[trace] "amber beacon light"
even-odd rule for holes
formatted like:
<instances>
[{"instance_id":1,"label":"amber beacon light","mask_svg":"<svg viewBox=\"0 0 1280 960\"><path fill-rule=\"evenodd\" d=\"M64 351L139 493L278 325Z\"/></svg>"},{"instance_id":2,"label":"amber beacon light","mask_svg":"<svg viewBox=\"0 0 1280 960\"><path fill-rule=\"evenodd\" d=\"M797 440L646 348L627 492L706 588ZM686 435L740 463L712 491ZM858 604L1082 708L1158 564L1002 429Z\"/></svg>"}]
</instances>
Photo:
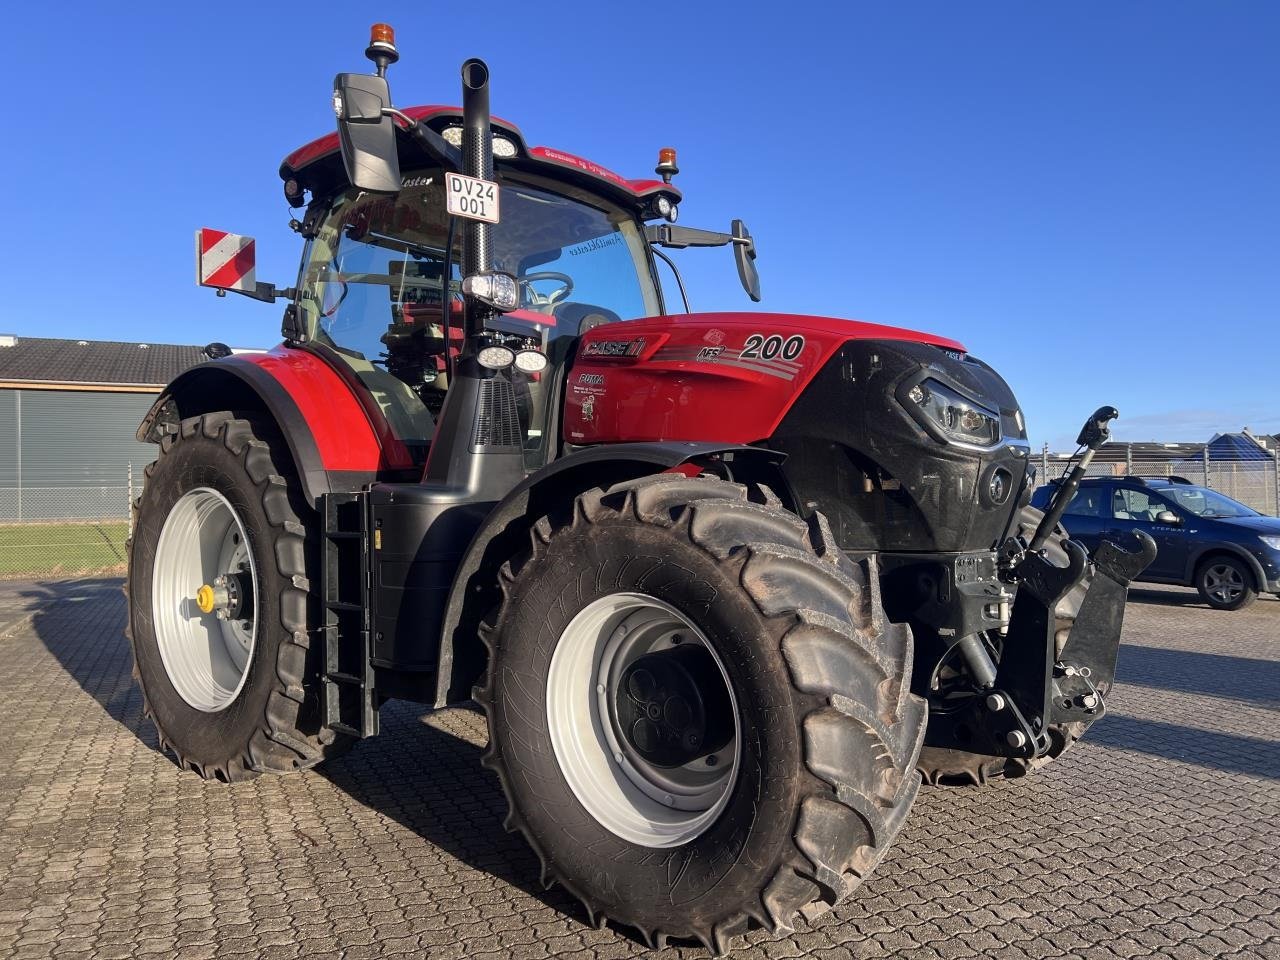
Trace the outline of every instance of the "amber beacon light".
<instances>
[{"instance_id":1,"label":"amber beacon light","mask_svg":"<svg viewBox=\"0 0 1280 960\"><path fill-rule=\"evenodd\" d=\"M370 42L365 55L377 65L379 77L384 75L387 66L398 61L399 55L395 45L394 29L387 23L376 23L371 26L370 33Z\"/></svg>"}]
</instances>

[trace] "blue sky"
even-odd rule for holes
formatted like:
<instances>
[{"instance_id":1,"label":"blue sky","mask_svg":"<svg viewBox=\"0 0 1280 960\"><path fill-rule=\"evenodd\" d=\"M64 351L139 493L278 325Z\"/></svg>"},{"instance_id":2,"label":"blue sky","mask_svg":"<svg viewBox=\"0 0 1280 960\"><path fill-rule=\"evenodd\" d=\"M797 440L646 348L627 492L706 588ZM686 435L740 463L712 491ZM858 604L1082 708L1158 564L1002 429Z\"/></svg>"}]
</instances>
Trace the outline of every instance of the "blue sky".
<instances>
[{"instance_id":1,"label":"blue sky","mask_svg":"<svg viewBox=\"0 0 1280 960\"><path fill-rule=\"evenodd\" d=\"M275 170L290 149L334 128L328 100L334 72L363 70L368 23L381 18L395 25L402 57L390 75L397 104L456 102L458 64L472 54L490 61L494 112L520 125L529 140L584 155L629 176L648 175L661 144L680 148L683 223L721 229L742 216L757 238L766 309L858 318L951 334L1003 373L1022 401L1034 442L1066 446L1086 413L1105 401L1120 407L1119 439L1199 440L1218 430L1280 431L1280 4L1265 2L884 3L492 4L412 4L65 5L11 10L0 46L12 88L0 170L8 195L1 268L0 333L264 346L278 340L280 308L195 288L191 233L202 224L258 237L260 279L291 283L299 250ZM725 250L681 255L695 310L748 308Z\"/></svg>"}]
</instances>

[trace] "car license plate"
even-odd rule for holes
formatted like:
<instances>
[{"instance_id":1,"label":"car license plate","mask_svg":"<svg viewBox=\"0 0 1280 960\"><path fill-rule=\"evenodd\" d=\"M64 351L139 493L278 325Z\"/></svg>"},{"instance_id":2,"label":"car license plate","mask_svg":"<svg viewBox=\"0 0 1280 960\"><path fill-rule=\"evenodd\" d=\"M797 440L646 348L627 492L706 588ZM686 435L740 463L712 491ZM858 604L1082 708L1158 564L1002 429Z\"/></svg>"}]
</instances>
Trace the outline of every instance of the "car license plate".
<instances>
[{"instance_id":1,"label":"car license plate","mask_svg":"<svg viewBox=\"0 0 1280 960\"><path fill-rule=\"evenodd\" d=\"M455 173L447 173L446 178L447 211L452 215L494 223L499 223L499 191L496 183Z\"/></svg>"}]
</instances>

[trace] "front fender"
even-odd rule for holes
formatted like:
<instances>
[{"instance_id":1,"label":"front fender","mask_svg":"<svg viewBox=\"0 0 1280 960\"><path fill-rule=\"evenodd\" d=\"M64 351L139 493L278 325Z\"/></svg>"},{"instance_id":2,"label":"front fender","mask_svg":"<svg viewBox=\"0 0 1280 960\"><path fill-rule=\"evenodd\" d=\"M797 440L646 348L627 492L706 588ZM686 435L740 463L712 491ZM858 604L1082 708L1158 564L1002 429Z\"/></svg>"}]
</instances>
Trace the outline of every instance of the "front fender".
<instances>
[{"instance_id":1,"label":"front fender","mask_svg":"<svg viewBox=\"0 0 1280 960\"><path fill-rule=\"evenodd\" d=\"M1194 585L1195 574L1202 561L1211 554L1227 554L1245 563L1254 576L1257 587L1260 591L1265 591L1269 582L1267 575L1258 559L1246 549L1234 544L1218 542L1206 545L1190 554L1185 573L1185 582Z\"/></svg>"},{"instance_id":2,"label":"front fender","mask_svg":"<svg viewBox=\"0 0 1280 960\"><path fill-rule=\"evenodd\" d=\"M526 547L531 526L540 517L571 509L575 498L584 491L693 464L728 478L768 483L790 508L796 506L780 469L785 455L759 447L674 441L668 442L613 444L582 449L557 460L525 479L490 513L470 543L455 577L446 609L438 657L436 707L469 699L471 687L482 675L487 657L478 638L479 623L498 602L497 570Z\"/></svg>"}]
</instances>

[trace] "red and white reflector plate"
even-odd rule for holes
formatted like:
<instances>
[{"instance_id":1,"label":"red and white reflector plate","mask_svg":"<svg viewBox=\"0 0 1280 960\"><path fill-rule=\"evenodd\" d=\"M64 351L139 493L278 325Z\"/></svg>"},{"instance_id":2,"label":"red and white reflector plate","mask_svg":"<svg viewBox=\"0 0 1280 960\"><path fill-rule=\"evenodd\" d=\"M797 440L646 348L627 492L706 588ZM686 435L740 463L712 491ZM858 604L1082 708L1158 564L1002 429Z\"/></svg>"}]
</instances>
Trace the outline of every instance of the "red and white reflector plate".
<instances>
[{"instance_id":1,"label":"red and white reflector plate","mask_svg":"<svg viewBox=\"0 0 1280 960\"><path fill-rule=\"evenodd\" d=\"M223 289L252 292L256 290L255 261L255 243L253 238L206 228L196 231L197 281L199 285Z\"/></svg>"},{"instance_id":2,"label":"red and white reflector plate","mask_svg":"<svg viewBox=\"0 0 1280 960\"><path fill-rule=\"evenodd\" d=\"M496 224L499 220L499 189L496 183L451 172L446 174L446 186L447 210L449 214Z\"/></svg>"}]
</instances>

